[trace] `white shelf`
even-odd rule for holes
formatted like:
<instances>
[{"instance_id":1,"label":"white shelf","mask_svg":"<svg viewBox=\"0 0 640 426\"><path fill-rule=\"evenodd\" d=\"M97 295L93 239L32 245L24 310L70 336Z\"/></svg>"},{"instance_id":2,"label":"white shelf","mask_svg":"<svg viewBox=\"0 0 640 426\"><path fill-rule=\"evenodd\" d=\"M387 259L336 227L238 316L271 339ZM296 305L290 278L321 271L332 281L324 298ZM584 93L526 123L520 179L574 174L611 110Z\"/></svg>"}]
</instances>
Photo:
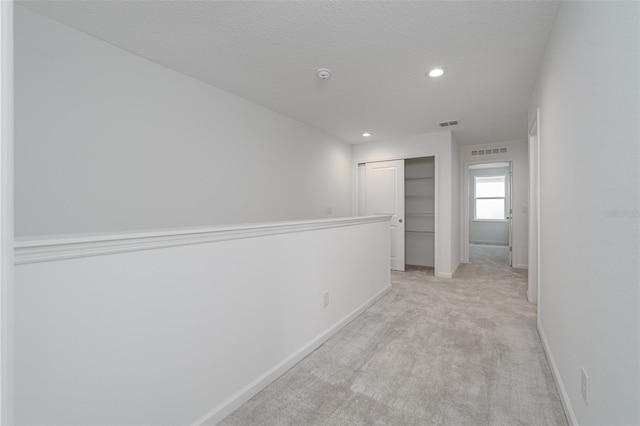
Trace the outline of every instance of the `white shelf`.
<instances>
[{"instance_id":1,"label":"white shelf","mask_svg":"<svg viewBox=\"0 0 640 426\"><path fill-rule=\"evenodd\" d=\"M433 157L410 160L405 161L405 210L406 222L405 233L406 237L405 256L405 262L411 265L434 266L434 247L435 231L434 224L435 192L434 161Z\"/></svg>"}]
</instances>

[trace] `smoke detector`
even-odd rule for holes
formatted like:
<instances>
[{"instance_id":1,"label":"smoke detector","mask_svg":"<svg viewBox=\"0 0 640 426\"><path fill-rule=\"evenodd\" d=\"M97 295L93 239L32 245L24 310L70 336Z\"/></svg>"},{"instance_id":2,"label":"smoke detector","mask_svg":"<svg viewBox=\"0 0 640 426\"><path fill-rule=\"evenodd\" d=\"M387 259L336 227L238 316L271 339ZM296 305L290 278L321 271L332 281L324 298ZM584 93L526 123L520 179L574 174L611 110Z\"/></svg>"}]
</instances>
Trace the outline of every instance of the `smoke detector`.
<instances>
[{"instance_id":1,"label":"smoke detector","mask_svg":"<svg viewBox=\"0 0 640 426\"><path fill-rule=\"evenodd\" d=\"M319 68L316 73L318 77L319 78L324 80L329 78L330 74L331 76L331 72L329 69L325 68Z\"/></svg>"}]
</instances>

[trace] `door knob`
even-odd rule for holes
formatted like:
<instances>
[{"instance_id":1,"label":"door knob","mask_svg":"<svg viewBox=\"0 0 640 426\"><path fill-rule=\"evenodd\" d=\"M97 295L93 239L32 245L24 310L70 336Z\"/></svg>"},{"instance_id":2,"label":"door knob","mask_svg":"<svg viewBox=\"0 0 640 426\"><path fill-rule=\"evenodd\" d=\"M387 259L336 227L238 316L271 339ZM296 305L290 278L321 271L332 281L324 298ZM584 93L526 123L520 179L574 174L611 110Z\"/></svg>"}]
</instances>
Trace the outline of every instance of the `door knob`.
<instances>
[{"instance_id":1,"label":"door knob","mask_svg":"<svg viewBox=\"0 0 640 426\"><path fill-rule=\"evenodd\" d=\"M403 222L403 219L400 219L398 220L400 224L401 223Z\"/></svg>"}]
</instances>

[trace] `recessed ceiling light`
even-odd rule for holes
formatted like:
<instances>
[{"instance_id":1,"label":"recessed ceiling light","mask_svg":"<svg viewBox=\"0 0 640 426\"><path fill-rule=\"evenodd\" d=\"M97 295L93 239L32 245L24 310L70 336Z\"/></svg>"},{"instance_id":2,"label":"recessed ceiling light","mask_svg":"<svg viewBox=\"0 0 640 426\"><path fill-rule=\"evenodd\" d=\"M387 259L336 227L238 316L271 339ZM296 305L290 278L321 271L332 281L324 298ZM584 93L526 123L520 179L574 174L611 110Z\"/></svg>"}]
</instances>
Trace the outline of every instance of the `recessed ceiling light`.
<instances>
[{"instance_id":1,"label":"recessed ceiling light","mask_svg":"<svg viewBox=\"0 0 640 426\"><path fill-rule=\"evenodd\" d=\"M319 68L316 73L318 77L319 78L323 80L330 78L331 72L328 68Z\"/></svg>"},{"instance_id":2,"label":"recessed ceiling light","mask_svg":"<svg viewBox=\"0 0 640 426\"><path fill-rule=\"evenodd\" d=\"M431 70L430 70L428 74L430 77L434 77L433 78L442 76L445 72L445 70L441 68L435 68Z\"/></svg>"},{"instance_id":3,"label":"recessed ceiling light","mask_svg":"<svg viewBox=\"0 0 640 426\"><path fill-rule=\"evenodd\" d=\"M370 137L371 135L371 133L367 132L366 132L361 135L364 137Z\"/></svg>"}]
</instances>

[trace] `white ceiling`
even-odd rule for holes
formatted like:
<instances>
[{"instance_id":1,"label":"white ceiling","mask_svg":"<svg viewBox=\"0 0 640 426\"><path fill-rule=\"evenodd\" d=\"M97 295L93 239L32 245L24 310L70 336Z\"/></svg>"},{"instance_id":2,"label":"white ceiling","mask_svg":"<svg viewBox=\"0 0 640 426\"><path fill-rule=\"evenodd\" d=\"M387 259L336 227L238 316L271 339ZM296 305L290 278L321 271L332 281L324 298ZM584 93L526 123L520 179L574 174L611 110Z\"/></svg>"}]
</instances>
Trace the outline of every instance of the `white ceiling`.
<instances>
[{"instance_id":1,"label":"white ceiling","mask_svg":"<svg viewBox=\"0 0 640 426\"><path fill-rule=\"evenodd\" d=\"M460 125L452 128L460 144L477 144L526 138L526 111L559 3L540 1L409 1L359 2L333 1L29 1L20 3L70 26L178 71L320 129L346 142L357 143L365 141L361 133L367 131L373 134L367 141L388 139L439 130L438 121L460 120ZM439 79L429 79L424 72L435 66L446 67L447 73ZM332 70L331 78L323 81L316 78L316 70L322 66Z\"/></svg>"}]
</instances>

